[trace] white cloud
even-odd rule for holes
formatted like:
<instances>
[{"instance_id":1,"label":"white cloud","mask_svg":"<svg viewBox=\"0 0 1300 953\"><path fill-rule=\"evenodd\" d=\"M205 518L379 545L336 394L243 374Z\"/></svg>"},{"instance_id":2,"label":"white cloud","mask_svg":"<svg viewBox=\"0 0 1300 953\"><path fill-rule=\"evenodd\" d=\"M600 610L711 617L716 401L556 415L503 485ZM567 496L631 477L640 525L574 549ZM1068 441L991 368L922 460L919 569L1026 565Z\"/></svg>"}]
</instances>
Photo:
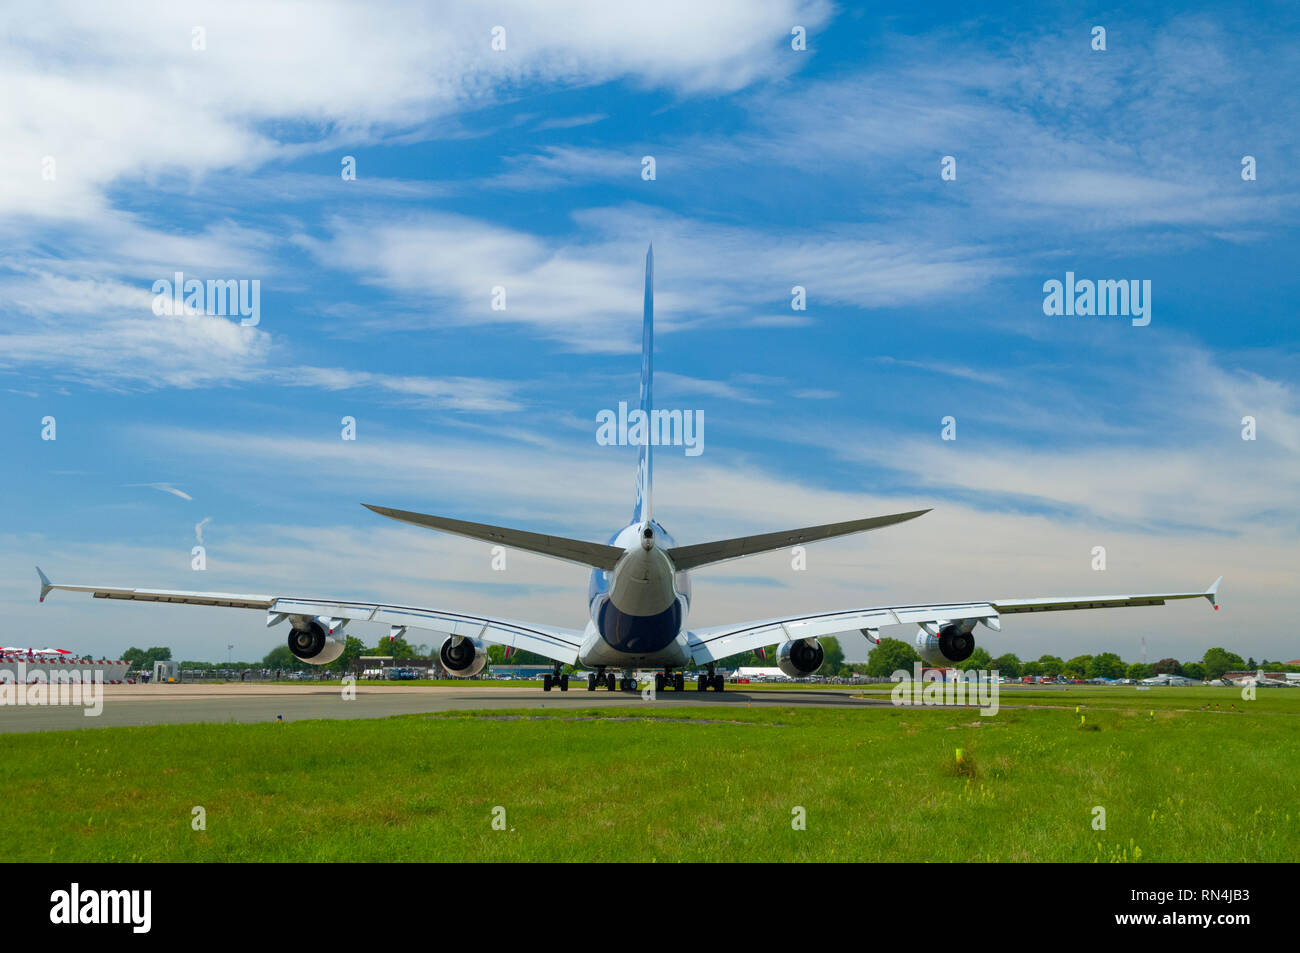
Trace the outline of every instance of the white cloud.
<instances>
[{"instance_id":1,"label":"white cloud","mask_svg":"<svg viewBox=\"0 0 1300 953\"><path fill-rule=\"evenodd\" d=\"M1012 269L977 248L939 247L923 238L903 240L883 229L866 227L788 233L691 221L638 206L583 210L573 215L581 238L546 240L523 231L472 218L442 213L331 220L328 241L301 235L295 239L327 267L355 272L365 283L388 291L404 325L417 302L425 302L430 327L522 322L578 351L625 352L637 349L645 243L656 241L656 330L664 334L686 325L747 325L780 302L788 309L794 284L807 287L809 315L821 304L883 307L966 294ZM493 288L505 288L506 309L492 310Z\"/></svg>"},{"instance_id":2,"label":"white cloud","mask_svg":"<svg viewBox=\"0 0 1300 953\"><path fill-rule=\"evenodd\" d=\"M668 0L651 6L565 0L541 8L524 0L504 0L488 10L458 4L434 9L415 3L266 3L226 0L184 4L142 2L115 8L92 2L50 2L37 9L0 13L0 86L17 91L0 120L0 136L8 146L0 160L0 213L83 220L105 214L105 188L116 181L174 173L201 176L225 169L248 168L346 129L355 141L484 105L538 84L582 85L619 79L691 93L729 91L795 69L800 59L780 49L792 22L815 27L829 17L830 5L818 0L791 0L754 7L739 0L707 4ZM493 52L491 29L500 24L506 28L507 51ZM54 156L58 175L52 182L41 179L43 157ZM202 50L194 48L196 26L204 30Z\"/></svg>"}]
</instances>

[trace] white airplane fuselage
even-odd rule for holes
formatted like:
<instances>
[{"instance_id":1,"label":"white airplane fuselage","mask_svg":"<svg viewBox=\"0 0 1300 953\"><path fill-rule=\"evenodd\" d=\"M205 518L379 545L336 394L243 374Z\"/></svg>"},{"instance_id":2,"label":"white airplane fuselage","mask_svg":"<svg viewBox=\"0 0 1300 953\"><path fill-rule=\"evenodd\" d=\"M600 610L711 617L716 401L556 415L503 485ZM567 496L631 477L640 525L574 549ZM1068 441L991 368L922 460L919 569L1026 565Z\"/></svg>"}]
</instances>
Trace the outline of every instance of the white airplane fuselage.
<instances>
[{"instance_id":1,"label":"white airplane fuselage","mask_svg":"<svg viewBox=\"0 0 1300 953\"><path fill-rule=\"evenodd\" d=\"M589 617L578 659L583 666L631 669L642 667L684 667L690 660L685 623L690 607L691 587L688 573L676 570L666 551L676 544L658 523L634 521L615 534L608 543L625 549L625 554L610 571L592 570L589 586Z\"/></svg>"}]
</instances>

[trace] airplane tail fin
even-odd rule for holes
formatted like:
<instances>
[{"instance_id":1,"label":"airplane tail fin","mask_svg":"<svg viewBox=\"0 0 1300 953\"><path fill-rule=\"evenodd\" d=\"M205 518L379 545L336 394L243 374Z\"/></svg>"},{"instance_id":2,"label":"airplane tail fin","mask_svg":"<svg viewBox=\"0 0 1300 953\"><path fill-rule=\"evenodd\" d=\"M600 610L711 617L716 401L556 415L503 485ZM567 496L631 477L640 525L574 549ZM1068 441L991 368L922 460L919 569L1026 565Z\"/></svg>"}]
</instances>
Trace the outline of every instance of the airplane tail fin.
<instances>
[{"instance_id":1,"label":"airplane tail fin","mask_svg":"<svg viewBox=\"0 0 1300 953\"><path fill-rule=\"evenodd\" d=\"M652 407L653 349L653 247L651 244L646 252L643 314L642 359L640 390L640 407L644 420L649 421ZM652 449L647 428L639 449L636 495L633 521L639 523L653 519L652 494Z\"/></svg>"}]
</instances>

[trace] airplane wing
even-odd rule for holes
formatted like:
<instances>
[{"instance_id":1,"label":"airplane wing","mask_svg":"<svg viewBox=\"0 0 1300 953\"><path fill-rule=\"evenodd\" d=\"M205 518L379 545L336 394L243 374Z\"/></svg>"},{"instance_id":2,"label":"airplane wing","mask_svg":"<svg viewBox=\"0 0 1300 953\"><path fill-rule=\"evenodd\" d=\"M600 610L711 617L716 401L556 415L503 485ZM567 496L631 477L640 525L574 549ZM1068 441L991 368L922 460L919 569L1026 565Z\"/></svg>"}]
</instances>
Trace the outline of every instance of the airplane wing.
<instances>
[{"instance_id":1,"label":"airplane wing","mask_svg":"<svg viewBox=\"0 0 1300 953\"><path fill-rule=\"evenodd\" d=\"M131 589L97 586L53 584L38 567L41 584L40 602L44 602L49 592L55 589L90 593L97 598L267 610L267 626L273 625L291 616L320 616L332 619L384 623L394 627L418 628L450 636L464 636L536 653L565 664L575 664L583 635L581 631L498 618L422 607L249 594L146 589Z\"/></svg>"},{"instance_id":2,"label":"airplane wing","mask_svg":"<svg viewBox=\"0 0 1300 953\"><path fill-rule=\"evenodd\" d=\"M961 619L977 619L991 628L1000 629L1000 615L1016 613L1160 605L1170 600L1205 598L1217 609L1217 592L1221 576L1206 591L1065 598L1014 599L967 603L865 608L787 617L692 630L687 637L695 663L715 662L730 656L785 641L861 631L872 641L878 641L878 628L889 625L938 623Z\"/></svg>"}]
</instances>

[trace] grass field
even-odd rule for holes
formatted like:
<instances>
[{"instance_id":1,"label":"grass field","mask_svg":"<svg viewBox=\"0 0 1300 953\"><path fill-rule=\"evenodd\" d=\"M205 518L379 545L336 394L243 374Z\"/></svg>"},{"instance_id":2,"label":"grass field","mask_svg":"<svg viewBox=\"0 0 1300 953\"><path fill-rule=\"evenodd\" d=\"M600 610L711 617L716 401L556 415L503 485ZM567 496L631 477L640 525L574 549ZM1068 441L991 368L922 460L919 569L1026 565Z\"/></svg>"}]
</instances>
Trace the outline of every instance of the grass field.
<instances>
[{"instance_id":1,"label":"grass field","mask_svg":"<svg viewBox=\"0 0 1300 953\"><path fill-rule=\"evenodd\" d=\"M280 724L164 726L0 735L0 784L6 796L0 827L3 860L842 860L1293 861L1300 852L1300 692L1262 691L1255 702L1243 702L1238 692L1201 689L1126 690L1003 692L1002 704L1041 703L1062 707L1004 710L988 719L971 710L878 708L866 710L722 706L658 709L645 705L561 713L504 711ZM194 807L206 811L206 831L191 829ZM493 830L493 808L504 808L505 830ZM796 807L805 810L806 830L792 829ZM1105 808L1106 830L1093 829L1096 807Z\"/></svg>"}]
</instances>

